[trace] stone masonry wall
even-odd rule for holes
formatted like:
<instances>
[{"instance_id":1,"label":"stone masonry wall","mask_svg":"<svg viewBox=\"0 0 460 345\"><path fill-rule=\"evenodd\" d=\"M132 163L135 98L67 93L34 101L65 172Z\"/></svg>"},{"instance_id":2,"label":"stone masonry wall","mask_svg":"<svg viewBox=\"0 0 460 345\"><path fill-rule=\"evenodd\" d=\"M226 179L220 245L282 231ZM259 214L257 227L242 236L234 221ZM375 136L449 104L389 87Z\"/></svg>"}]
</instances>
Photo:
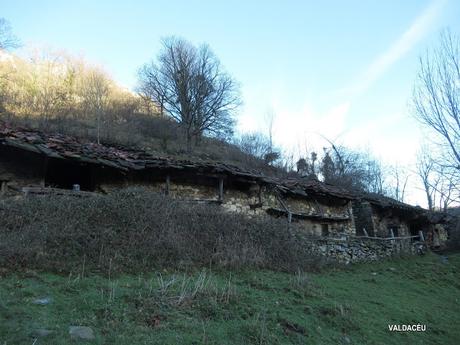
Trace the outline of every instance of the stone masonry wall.
<instances>
[{"instance_id":1,"label":"stone masonry wall","mask_svg":"<svg viewBox=\"0 0 460 345\"><path fill-rule=\"evenodd\" d=\"M302 241L305 242L305 246L311 253L325 257L345 264L357 262L370 261L375 261L401 255L413 255L423 253L426 249L425 244L421 242L416 242L409 239L399 240L364 239L348 237L346 238L303 238Z\"/></svg>"},{"instance_id":2,"label":"stone masonry wall","mask_svg":"<svg viewBox=\"0 0 460 345\"><path fill-rule=\"evenodd\" d=\"M387 214L383 214L375 212L372 217L375 228L375 232L376 236L381 237L390 237L389 229L392 227L396 227L398 232L393 235L397 236L410 236L410 231L408 223L403 220L397 216L391 216Z\"/></svg>"},{"instance_id":3,"label":"stone masonry wall","mask_svg":"<svg viewBox=\"0 0 460 345\"><path fill-rule=\"evenodd\" d=\"M330 235L335 235L343 233L350 234L354 234L355 230L352 215L351 203L341 206L332 206L321 204L313 200L307 199L304 200L291 198L285 198L284 202L292 212L296 212L304 214L323 214L327 217L335 216L338 217L349 217L350 221L338 221L315 219L299 219L293 218L292 226L307 235L324 235L324 227L327 227L327 233ZM273 192L265 188L254 185L246 191L226 188L224 183L224 194L221 206L227 211L240 213L246 216L253 217L259 217L267 214L267 210L271 208L278 209L283 208L276 196ZM183 199L218 201L218 190L217 181L215 187L211 186L195 185L183 183L178 183L171 179L169 193L173 197ZM148 183L147 184L137 185L152 191L163 193L166 191L166 182ZM100 189L106 192L123 187L119 185L101 185Z\"/></svg>"},{"instance_id":4,"label":"stone masonry wall","mask_svg":"<svg viewBox=\"0 0 460 345\"><path fill-rule=\"evenodd\" d=\"M331 206L322 204L320 205L313 200L307 199L303 200L288 198L283 200L291 212L295 213L310 214L323 214L327 217L349 217L350 221L327 221L319 219L297 219L293 217L292 226L306 234L319 236L323 235L323 227L327 227L328 234L337 234L341 233L354 234L355 230L352 216L351 203L343 206ZM269 191L262 189L260 196L260 205L258 191L243 192L232 190L226 190L224 194L223 208L231 212L239 212L251 217L265 215L270 208L282 209L282 206L274 194Z\"/></svg>"}]
</instances>

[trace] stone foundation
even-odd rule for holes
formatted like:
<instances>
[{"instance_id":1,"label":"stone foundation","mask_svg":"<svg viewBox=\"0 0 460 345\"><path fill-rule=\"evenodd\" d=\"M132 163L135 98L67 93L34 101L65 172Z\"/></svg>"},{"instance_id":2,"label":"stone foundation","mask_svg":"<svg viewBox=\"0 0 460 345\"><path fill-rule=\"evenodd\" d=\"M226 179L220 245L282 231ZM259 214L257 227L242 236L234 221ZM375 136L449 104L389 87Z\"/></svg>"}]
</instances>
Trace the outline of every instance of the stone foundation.
<instances>
[{"instance_id":1,"label":"stone foundation","mask_svg":"<svg viewBox=\"0 0 460 345\"><path fill-rule=\"evenodd\" d=\"M411 239L395 240L365 239L350 237L343 238L303 238L302 241L305 242L305 247L314 254L326 257L335 261L346 264L351 263L369 261L376 261L402 255L415 255L425 252L426 247L423 242L409 240Z\"/></svg>"}]
</instances>

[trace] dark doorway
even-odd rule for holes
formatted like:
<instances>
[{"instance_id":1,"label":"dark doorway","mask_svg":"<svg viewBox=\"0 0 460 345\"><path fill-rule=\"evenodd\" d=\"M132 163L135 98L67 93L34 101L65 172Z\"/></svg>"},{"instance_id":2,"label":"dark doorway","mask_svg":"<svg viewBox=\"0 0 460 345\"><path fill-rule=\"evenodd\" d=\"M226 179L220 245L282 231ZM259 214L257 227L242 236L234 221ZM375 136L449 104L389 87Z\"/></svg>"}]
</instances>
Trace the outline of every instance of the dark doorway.
<instances>
[{"instance_id":1,"label":"dark doorway","mask_svg":"<svg viewBox=\"0 0 460 345\"><path fill-rule=\"evenodd\" d=\"M80 190L91 191L95 190L92 181L91 166L73 163L60 159L49 159L47 164L46 171L45 184L47 187L51 187L67 189L72 189L73 185L76 184L80 185Z\"/></svg>"},{"instance_id":2,"label":"dark doorway","mask_svg":"<svg viewBox=\"0 0 460 345\"><path fill-rule=\"evenodd\" d=\"M419 235L419 231L423 230L426 226L426 223L424 223L421 221L416 221L418 222L413 222L409 225L410 235L413 236L417 236Z\"/></svg>"}]
</instances>

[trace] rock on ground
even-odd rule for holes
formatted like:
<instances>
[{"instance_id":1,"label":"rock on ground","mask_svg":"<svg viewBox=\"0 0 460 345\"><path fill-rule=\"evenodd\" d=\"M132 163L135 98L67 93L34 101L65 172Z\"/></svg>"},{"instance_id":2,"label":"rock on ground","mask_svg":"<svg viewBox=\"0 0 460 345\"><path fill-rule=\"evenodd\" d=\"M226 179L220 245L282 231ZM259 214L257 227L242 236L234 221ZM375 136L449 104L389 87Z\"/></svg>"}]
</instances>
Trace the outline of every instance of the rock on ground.
<instances>
[{"instance_id":1,"label":"rock on ground","mask_svg":"<svg viewBox=\"0 0 460 345\"><path fill-rule=\"evenodd\" d=\"M91 340L95 339L95 336L93 331L90 327L80 326L70 326L69 329L69 335L70 335L72 339L77 340L79 339L84 340Z\"/></svg>"},{"instance_id":2,"label":"rock on ground","mask_svg":"<svg viewBox=\"0 0 460 345\"><path fill-rule=\"evenodd\" d=\"M52 300L51 297L42 297L44 298L39 298L34 300L33 303L35 304L42 305L46 305L50 304Z\"/></svg>"}]
</instances>

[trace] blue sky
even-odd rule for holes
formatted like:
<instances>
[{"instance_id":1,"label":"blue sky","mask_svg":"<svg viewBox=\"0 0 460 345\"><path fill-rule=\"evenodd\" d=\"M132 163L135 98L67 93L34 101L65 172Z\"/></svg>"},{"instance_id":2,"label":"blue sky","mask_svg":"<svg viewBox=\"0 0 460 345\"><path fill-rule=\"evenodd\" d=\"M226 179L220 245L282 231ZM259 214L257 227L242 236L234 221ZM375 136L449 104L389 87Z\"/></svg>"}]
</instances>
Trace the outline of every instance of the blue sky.
<instances>
[{"instance_id":1,"label":"blue sky","mask_svg":"<svg viewBox=\"0 0 460 345\"><path fill-rule=\"evenodd\" d=\"M85 56L87 60L104 65L115 80L129 88L135 87L137 69L144 63L155 57L159 50L161 37L172 35L181 36L197 44L205 42L209 44L230 74L240 82L244 104L239 115L239 130L265 130L264 115L271 110L275 115L275 141L286 149L300 153L308 146L312 148L326 145L318 133L353 147L367 147L386 162L407 165L413 164L419 143L424 137L419 127L411 117L409 103L418 65L418 57L435 44L440 30L448 26L455 33L460 33L460 0L354 1L145 1L1 1L0 16L9 20L15 33L25 45L46 46ZM419 202L416 192L410 201Z\"/></svg>"}]
</instances>

